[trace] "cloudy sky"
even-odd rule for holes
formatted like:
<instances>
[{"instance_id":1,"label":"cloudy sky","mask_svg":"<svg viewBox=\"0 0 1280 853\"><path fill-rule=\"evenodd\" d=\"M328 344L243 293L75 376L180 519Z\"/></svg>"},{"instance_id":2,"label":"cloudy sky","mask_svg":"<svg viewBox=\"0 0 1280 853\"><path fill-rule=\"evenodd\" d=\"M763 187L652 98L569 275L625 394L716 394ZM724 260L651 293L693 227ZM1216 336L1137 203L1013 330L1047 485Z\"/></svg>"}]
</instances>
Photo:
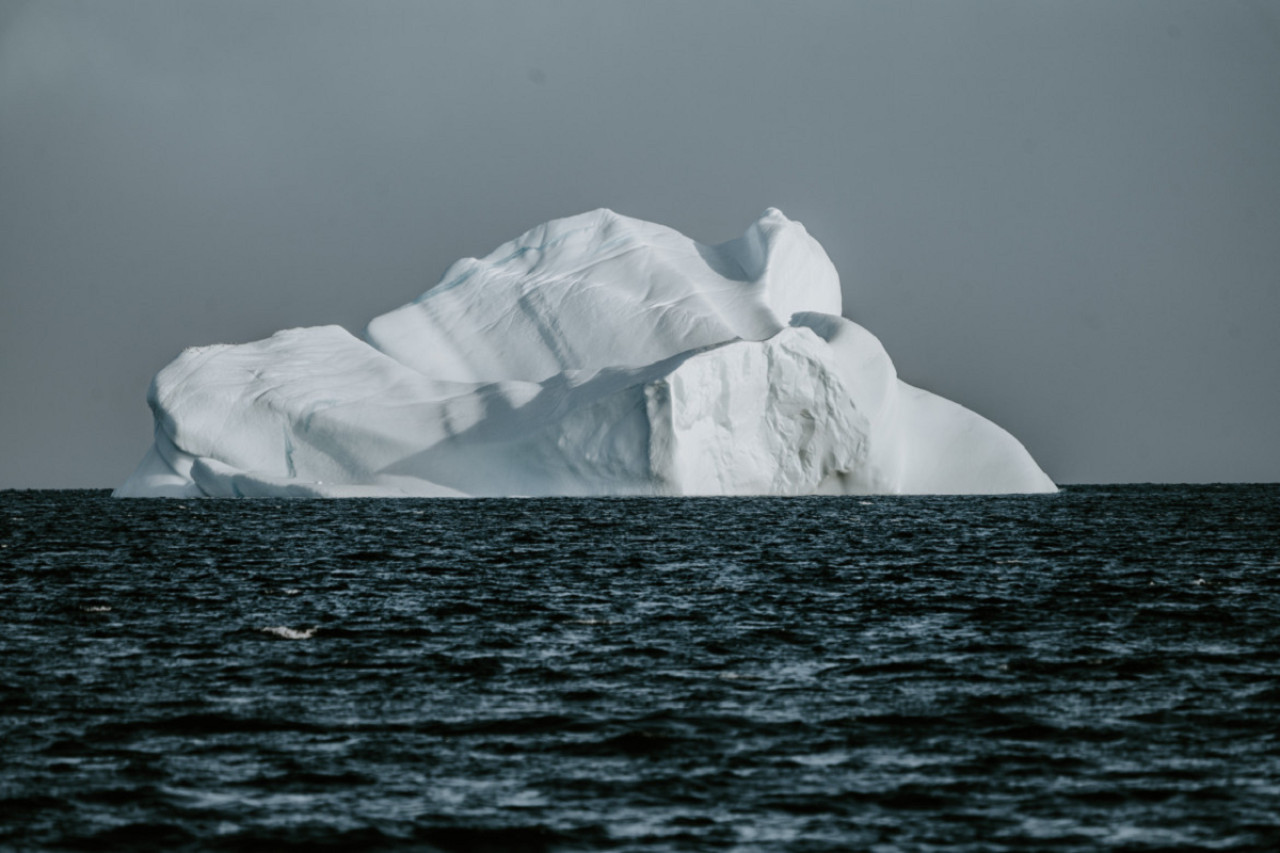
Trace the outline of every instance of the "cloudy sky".
<instances>
[{"instance_id":1,"label":"cloudy sky","mask_svg":"<svg viewBox=\"0 0 1280 853\"><path fill-rule=\"evenodd\" d=\"M149 378L186 345L253 340L285 327L337 322L357 332L369 318L419 295L455 258L482 254L539 222L601 206L672 226L706 243L735 237L769 205L803 222L827 249L842 276L846 314L880 336L905 379L970 406L1013 431L1058 482L1280 480L1280 2L953 0L946 2L827 2L536 0L433 2L236 2L0 2L0 487L116 486L150 445Z\"/></svg>"}]
</instances>

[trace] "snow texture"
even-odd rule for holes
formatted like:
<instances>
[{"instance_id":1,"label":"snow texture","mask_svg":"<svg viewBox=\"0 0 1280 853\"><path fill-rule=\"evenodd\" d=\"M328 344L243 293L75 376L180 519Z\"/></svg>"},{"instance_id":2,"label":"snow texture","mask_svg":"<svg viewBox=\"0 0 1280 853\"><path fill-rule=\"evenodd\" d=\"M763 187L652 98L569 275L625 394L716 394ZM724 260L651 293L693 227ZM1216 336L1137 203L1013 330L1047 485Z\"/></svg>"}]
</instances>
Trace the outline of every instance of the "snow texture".
<instances>
[{"instance_id":1,"label":"snow texture","mask_svg":"<svg viewBox=\"0 0 1280 853\"><path fill-rule=\"evenodd\" d=\"M540 225L481 259L462 259L416 301L371 320L362 340L335 326L284 330L261 342L189 348L155 377L147 397L155 417L155 443L116 496L297 496L686 495L1054 492L1055 487L1017 440L995 424L950 401L902 383L878 339L842 314L839 277L823 249L800 225L771 208L738 239L707 247L663 226L600 210Z\"/></svg>"}]
</instances>

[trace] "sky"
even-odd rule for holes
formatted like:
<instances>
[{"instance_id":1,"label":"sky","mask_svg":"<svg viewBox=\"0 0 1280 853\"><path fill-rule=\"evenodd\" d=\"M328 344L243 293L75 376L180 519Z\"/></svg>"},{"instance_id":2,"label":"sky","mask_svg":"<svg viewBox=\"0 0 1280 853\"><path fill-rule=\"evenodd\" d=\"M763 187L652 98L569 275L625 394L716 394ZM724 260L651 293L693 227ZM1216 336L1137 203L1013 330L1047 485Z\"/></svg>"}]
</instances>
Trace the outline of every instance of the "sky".
<instances>
[{"instance_id":1,"label":"sky","mask_svg":"<svg viewBox=\"0 0 1280 853\"><path fill-rule=\"evenodd\" d=\"M798 220L822 243L841 275L845 313L880 337L905 380L958 401L1009 429L1058 483L1280 481L1280 1L952 0L945 2L598 0L247 2L0 0L0 488L110 487L122 483L149 447L153 422L144 398L151 377L186 346L256 340L282 328L337 323L357 333L369 319L420 295L457 258L482 255L540 222L600 207L668 225L708 244L736 237L770 205Z\"/></svg>"}]
</instances>

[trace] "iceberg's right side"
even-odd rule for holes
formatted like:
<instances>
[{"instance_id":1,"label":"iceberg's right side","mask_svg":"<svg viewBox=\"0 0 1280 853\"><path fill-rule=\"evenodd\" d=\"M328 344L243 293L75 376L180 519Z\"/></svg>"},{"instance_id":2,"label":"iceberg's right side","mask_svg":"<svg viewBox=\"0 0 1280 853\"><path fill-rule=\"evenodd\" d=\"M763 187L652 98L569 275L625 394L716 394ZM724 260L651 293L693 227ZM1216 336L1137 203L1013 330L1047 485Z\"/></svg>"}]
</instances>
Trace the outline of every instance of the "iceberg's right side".
<instances>
[{"instance_id":1,"label":"iceberg's right side","mask_svg":"<svg viewBox=\"0 0 1280 853\"><path fill-rule=\"evenodd\" d=\"M895 401L896 410L891 413L896 441L888 450L899 458L898 493L971 494L1052 493L1058 488L1040 468L1020 441L1000 426L957 403L899 381Z\"/></svg>"},{"instance_id":2,"label":"iceberg's right side","mask_svg":"<svg viewBox=\"0 0 1280 853\"><path fill-rule=\"evenodd\" d=\"M887 352L872 333L848 318L814 312L794 314L791 325L810 328L831 347L831 358L859 412L867 421L866 453L857 469L831 477L821 491L848 494L973 494L1054 493L1058 489L1017 439L1005 429L961 405L901 381Z\"/></svg>"}]
</instances>

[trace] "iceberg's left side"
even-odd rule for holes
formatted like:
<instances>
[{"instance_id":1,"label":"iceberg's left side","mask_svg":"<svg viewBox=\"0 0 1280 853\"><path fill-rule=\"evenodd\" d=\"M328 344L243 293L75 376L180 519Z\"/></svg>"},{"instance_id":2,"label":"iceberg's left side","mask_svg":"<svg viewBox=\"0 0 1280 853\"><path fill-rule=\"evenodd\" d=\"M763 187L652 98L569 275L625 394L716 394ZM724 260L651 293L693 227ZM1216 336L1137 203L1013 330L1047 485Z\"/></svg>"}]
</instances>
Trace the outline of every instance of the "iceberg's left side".
<instances>
[{"instance_id":1,"label":"iceberg's left side","mask_svg":"<svg viewBox=\"0 0 1280 853\"><path fill-rule=\"evenodd\" d=\"M199 497L205 495L190 477L177 472L161 454L157 447L165 440L158 433L155 442L146 454L136 469L126 481L113 491L113 497L168 497L172 498Z\"/></svg>"},{"instance_id":2,"label":"iceberg's left side","mask_svg":"<svg viewBox=\"0 0 1280 853\"><path fill-rule=\"evenodd\" d=\"M219 345L188 349L158 373L148 394L156 425L156 442L132 477L114 493L118 496L336 496L378 494L451 495L457 492L419 479L378 478L381 471L454 431L472 428L488 406L502 408L492 399L504 391L517 397L522 389L480 389L431 380L380 353L337 326L284 330L265 340L241 345Z\"/></svg>"}]
</instances>

